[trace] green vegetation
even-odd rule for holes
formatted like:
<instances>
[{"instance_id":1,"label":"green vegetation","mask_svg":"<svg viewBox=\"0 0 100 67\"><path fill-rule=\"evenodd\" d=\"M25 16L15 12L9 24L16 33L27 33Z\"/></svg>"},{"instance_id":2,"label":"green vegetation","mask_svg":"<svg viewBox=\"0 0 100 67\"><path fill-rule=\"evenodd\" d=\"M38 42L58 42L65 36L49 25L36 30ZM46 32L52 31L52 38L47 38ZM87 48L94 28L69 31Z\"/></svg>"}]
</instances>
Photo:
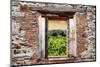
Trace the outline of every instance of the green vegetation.
<instances>
[{"instance_id":1,"label":"green vegetation","mask_svg":"<svg viewBox=\"0 0 100 67\"><path fill-rule=\"evenodd\" d=\"M65 56L66 54L66 32L65 32L62 30L51 30L49 31L48 32L48 55L51 56Z\"/></svg>"}]
</instances>

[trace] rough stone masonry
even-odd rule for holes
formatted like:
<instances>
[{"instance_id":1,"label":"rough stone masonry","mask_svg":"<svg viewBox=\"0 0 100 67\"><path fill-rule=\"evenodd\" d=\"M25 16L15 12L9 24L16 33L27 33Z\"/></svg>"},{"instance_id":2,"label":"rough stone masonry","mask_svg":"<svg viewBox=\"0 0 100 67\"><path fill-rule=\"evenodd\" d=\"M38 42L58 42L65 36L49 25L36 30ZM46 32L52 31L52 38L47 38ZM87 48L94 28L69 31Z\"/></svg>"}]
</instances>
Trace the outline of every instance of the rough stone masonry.
<instances>
[{"instance_id":1,"label":"rough stone masonry","mask_svg":"<svg viewBox=\"0 0 100 67\"><path fill-rule=\"evenodd\" d=\"M41 11L42 9L40 8L45 8L49 6L55 8L57 8L59 10L60 7L68 8L84 10L84 12L76 12L75 15L76 21L76 25L77 45L77 56L70 62L85 61L94 61L96 57L96 48L95 50L96 45L95 41L96 37L95 38L96 32L95 34L96 29L95 24L96 26L96 8L95 6L87 5L71 4L65 4L49 3L44 3L32 2L16 0L12 0L11 5L11 23L12 27L11 32L11 50L11 64L14 65L22 65L39 64L44 64L50 62L48 61L41 61L41 51L39 49L41 48L39 44L39 16L41 16L41 12L40 14L35 8L34 11L31 10L30 7L37 8L35 7L39 7ZM68 58L70 59L71 57L69 56ZM67 62L70 60L66 60ZM60 9L64 10L63 8ZM68 41L70 42L73 40ZM53 11L52 8L51 11ZM41 63L42 62L44 63Z\"/></svg>"}]
</instances>

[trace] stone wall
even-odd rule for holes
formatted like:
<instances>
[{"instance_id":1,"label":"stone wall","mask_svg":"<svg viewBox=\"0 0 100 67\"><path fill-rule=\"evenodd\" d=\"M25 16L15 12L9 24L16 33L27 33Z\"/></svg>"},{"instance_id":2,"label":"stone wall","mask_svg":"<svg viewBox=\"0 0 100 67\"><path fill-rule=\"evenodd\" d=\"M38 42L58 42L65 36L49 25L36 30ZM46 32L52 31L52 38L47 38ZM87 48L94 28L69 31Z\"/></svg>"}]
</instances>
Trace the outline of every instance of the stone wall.
<instances>
[{"instance_id":1,"label":"stone wall","mask_svg":"<svg viewBox=\"0 0 100 67\"><path fill-rule=\"evenodd\" d=\"M86 37L87 36L86 40L89 42L85 45L83 46L85 46L87 50L86 50L81 53L81 57L84 58L94 58L95 60L96 54L96 48L95 50L96 46L96 41L95 43L96 37L95 39L96 31L95 33L96 29L96 26L95 28L96 22L96 8L93 6L88 6L86 12L86 20L85 31L83 32L87 33Z\"/></svg>"},{"instance_id":2,"label":"stone wall","mask_svg":"<svg viewBox=\"0 0 100 67\"><path fill-rule=\"evenodd\" d=\"M77 54L79 58L80 56L82 60L82 58L85 59L83 58L87 59L91 59L91 58L95 60L96 55L95 54L95 49L96 51L95 47L96 43L95 45L95 34L96 26L95 28L96 20L96 10L95 6L81 6L80 10L82 8L86 10L83 12L78 12L74 15L76 15L77 27Z\"/></svg>"},{"instance_id":3,"label":"stone wall","mask_svg":"<svg viewBox=\"0 0 100 67\"><path fill-rule=\"evenodd\" d=\"M75 13L76 19L76 29L77 41L76 45L77 43L77 52L76 50L77 54L76 57L80 57L82 59L83 58L87 59L91 59L95 60L95 33L96 15L95 17L96 13L95 12L96 8L93 6L80 5L64 4L48 3L50 4L46 3L42 3L28 2L24 2L17 0L12 0L11 7L11 11L12 17L11 15L12 32L11 37L12 41L11 48L11 57L12 55L11 59L12 65L24 65L35 64L39 64L39 60L41 59L41 50L38 50L41 48L39 42L39 22L40 22L38 18L40 18L38 17L42 15L37 11L33 11L32 12L31 7L36 7L34 8L39 7L41 9L49 6L50 7L61 8L59 9L65 10L61 7L67 8L66 9L68 8L69 10L69 8L84 10L84 12L77 12ZM83 60L79 60L81 61Z\"/></svg>"},{"instance_id":4,"label":"stone wall","mask_svg":"<svg viewBox=\"0 0 100 67\"><path fill-rule=\"evenodd\" d=\"M39 45L38 42L39 38L38 40L38 33L39 35L38 28L38 19L39 13L35 11L30 11L28 8L28 6L23 4L22 6L18 1L12 1L12 13L11 11L12 15L12 43L11 47L12 55L12 64L17 65L17 64L21 65L20 64L22 65L36 63L36 61L37 55L36 50L40 48L36 47Z\"/></svg>"},{"instance_id":5,"label":"stone wall","mask_svg":"<svg viewBox=\"0 0 100 67\"><path fill-rule=\"evenodd\" d=\"M85 45L89 42L85 39L87 38L87 33L85 33L86 19L86 14L84 13L76 13L76 17L77 21L76 19L77 25L77 56L82 56L80 55L85 49L86 51L86 49Z\"/></svg>"}]
</instances>

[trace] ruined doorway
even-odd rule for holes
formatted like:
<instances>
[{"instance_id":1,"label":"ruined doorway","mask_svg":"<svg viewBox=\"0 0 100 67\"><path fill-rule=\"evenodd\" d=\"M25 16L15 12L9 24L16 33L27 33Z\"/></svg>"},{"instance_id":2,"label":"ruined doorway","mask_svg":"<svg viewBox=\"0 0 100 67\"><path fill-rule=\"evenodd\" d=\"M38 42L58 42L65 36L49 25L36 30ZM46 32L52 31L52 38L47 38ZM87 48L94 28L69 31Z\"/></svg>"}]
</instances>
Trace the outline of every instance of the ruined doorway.
<instances>
[{"instance_id":1,"label":"ruined doorway","mask_svg":"<svg viewBox=\"0 0 100 67\"><path fill-rule=\"evenodd\" d=\"M60 59L68 59L69 55L76 56L76 50L77 46L76 41L76 24L75 15L74 17L73 13L69 15L68 13L64 14L63 13L59 15L60 14L53 13L55 14L41 14L41 16L39 18L39 35L40 33L39 37L40 41L39 39L41 46L41 55L43 59L55 59L55 58L59 60Z\"/></svg>"},{"instance_id":2,"label":"ruined doorway","mask_svg":"<svg viewBox=\"0 0 100 67\"><path fill-rule=\"evenodd\" d=\"M42 39L42 45L41 43L42 47L42 58L48 58L46 59L51 58L63 58L61 57L66 58L68 57L68 38L69 40L68 36L69 32L68 31L68 27L69 29L68 24L69 20L68 17L63 17L58 15L52 14L46 14L46 16L44 16L44 14L40 17L39 22L40 20L39 27L40 27L40 31L42 31L42 33L40 33L40 35Z\"/></svg>"}]
</instances>

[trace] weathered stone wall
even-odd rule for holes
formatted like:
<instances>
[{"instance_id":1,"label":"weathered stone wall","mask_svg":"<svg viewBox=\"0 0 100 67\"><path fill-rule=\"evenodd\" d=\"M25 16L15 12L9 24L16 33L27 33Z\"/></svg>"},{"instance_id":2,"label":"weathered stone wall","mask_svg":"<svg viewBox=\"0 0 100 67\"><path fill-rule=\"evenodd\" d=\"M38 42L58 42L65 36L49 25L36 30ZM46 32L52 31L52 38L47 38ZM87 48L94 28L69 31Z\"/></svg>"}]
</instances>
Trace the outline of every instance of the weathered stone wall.
<instances>
[{"instance_id":1,"label":"weathered stone wall","mask_svg":"<svg viewBox=\"0 0 100 67\"><path fill-rule=\"evenodd\" d=\"M74 15L76 15L77 29L77 53L78 57L84 58L87 59L85 58L90 59L91 59L91 58L95 60L95 44L96 46L95 41L95 31L96 27L95 26L96 22L95 18L97 17L95 17L96 15L95 11L96 12L95 10L97 9L93 6L81 6L80 10L82 8L86 10L83 12L78 12Z\"/></svg>"},{"instance_id":2,"label":"weathered stone wall","mask_svg":"<svg viewBox=\"0 0 100 67\"><path fill-rule=\"evenodd\" d=\"M93 6L78 5L66 4L55 4L49 3L51 4L43 3L26 2L22 2L18 0L12 0L11 12L12 16L11 18L12 22L11 25L12 23L12 36L11 34L12 39L11 52L12 50L11 54L12 58L11 56L12 65L21 65L34 64L38 64L40 59L41 59L41 50L38 50L41 48L39 42L39 23L37 22L41 22L38 19L41 14L39 12L30 10L29 7L40 7L40 9L43 8L48 7L48 6L57 8L61 7L60 9L65 10L62 7L67 8L65 9L69 8L80 9L86 10L83 12L77 12L75 13L76 19L76 28L77 44L76 42L77 46L77 54L76 56L81 58L94 59L95 61L95 23L96 25L95 14L96 14L95 12L96 8Z\"/></svg>"},{"instance_id":3,"label":"weathered stone wall","mask_svg":"<svg viewBox=\"0 0 100 67\"><path fill-rule=\"evenodd\" d=\"M39 13L38 13L35 11L31 11L29 10L27 5L21 4L17 1L12 1L12 13L11 11L12 15L12 43L11 47L12 55L12 64L16 65L17 64L21 65L30 64L36 63L36 59L38 58L37 55L36 51L37 51L38 48L39 50L38 45L39 45L38 42L39 38L38 40L38 33L39 35L38 28L38 19ZM38 54L40 54L39 52Z\"/></svg>"},{"instance_id":4,"label":"weathered stone wall","mask_svg":"<svg viewBox=\"0 0 100 67\"><path fill-rule=\"evenodd\" d=\"M77 25L77 56L80 56L81 52L84 52L82 51L86 50L86 49L85 45L89 42L85 39L87 38L87 34L85 32L86 21L86 17L85 13L76 13L76 17L77 21L76 19Z\"/></svg>"},{"instance_id":5,"label":"weathered stone wall","mask_svg":"<svg viewBox=\"0 0 100 67\"><path fill-rule=\"evenodd\" d=\"M95 49L96 44L95 40L96 40L95 36L96 32L95 33L96 29L96 26L95 28L96 22L96 8L93 6L88 6L86 10L86 20L85 31L83 32L87 33L86 37L87 36L86 40L89 42L85 45L83 46L85 46L87 50L86 50L81 53L81 57L84 58L91 58L89 59L94 58L94 60L96 56L95 52L96 54L96 47Z\"/></svg>"}]
</instances>

